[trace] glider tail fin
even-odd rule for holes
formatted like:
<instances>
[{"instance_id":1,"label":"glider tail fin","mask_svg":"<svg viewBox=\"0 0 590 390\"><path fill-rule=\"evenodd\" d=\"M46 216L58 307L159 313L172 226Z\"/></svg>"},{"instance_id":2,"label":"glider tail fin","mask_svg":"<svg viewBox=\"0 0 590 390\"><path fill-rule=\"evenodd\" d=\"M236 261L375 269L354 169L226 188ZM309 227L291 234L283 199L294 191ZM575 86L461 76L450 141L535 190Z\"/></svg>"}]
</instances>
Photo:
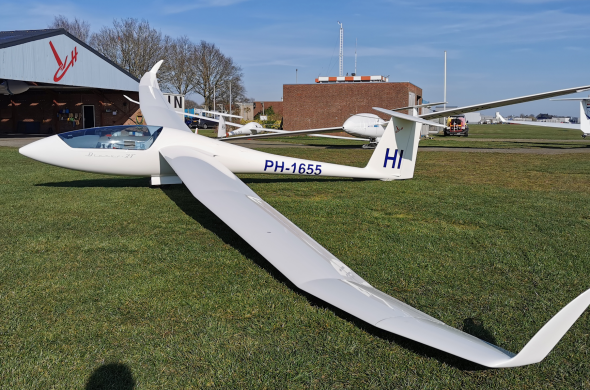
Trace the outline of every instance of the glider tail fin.
<instances>
[{"instance_id":1,"label":"glider tail fin","mask_svg":"<svg viewBox=\"0 0 590 390\"><path fill-rule=\"evenodd\" d=\"M580 101L580 118L579 118L581 129L582 130L584 135L589 134L590 134L590 99L584 99Z\"/></svg>"},{"instance_id":2,"label":"glider tail fin","mask_svg":"<svg viewBox=\"0 0 590 390\"><path fill-rule=\"evenodd\" d=\"M424 125L443 126L437 123L425 120L419 117L399 113L394 111L377 108L373 108L392 116L366 168L379 173L384 176L382 180L409 179L413 177L416 161L419 140L422 127Z\"/></svg>"},{"instance_id":3,"label":"glider tail fin","mask_svg":"<svg viewBox=\"0 0 590 390\"><path fill-rule=\"evenodd\" d=\"M217 138L225 138L227 135L225 120L224 120L223 116L220 115L219 118L219 123L218 127Z\"/></svg>"},{"instance_id":4,"label":"glider tail fin","mask_svg":"<svg viewBox=\"0 0 590 390\"><path fill-rule=\"evenodd\" d=\"M506 121L506 119L502 116L501 115L499 112L496 112L496 120L500 121L501 123L505 123Z\"/></svg>"}]
</instances>

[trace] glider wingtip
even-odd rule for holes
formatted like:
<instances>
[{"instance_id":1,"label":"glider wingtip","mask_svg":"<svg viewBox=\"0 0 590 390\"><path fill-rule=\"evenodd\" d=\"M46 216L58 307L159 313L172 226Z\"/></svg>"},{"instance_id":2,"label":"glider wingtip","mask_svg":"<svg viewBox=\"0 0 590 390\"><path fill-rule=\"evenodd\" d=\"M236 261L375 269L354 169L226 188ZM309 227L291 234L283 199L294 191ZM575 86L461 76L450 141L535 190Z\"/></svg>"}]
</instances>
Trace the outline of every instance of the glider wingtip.
<instances>
[{"instance_id":1,"label":"glider wingtip","mask_svg":"<svg viewBox=\"0 0 590 390\"><path fill-rule=\"evenodd\" d=\"M494 367L497 368L502 368L522 366L538 363L542 361L554 348L557 344L590 305L590 289L588 289L566 305L541 328L535 335L516 356L509 360Z\"/></svg>"},{"instance_id":2,"label":"glider wingtip","mask_svg":"<svg viewBox=\"0 0 590 390\"><path fill-rule=\"evenodd\" d=\"M157 73L159 69L164 61L165 60L161 60L157 62L150 71L150 73Z\"/></svg>"}]
</instances>

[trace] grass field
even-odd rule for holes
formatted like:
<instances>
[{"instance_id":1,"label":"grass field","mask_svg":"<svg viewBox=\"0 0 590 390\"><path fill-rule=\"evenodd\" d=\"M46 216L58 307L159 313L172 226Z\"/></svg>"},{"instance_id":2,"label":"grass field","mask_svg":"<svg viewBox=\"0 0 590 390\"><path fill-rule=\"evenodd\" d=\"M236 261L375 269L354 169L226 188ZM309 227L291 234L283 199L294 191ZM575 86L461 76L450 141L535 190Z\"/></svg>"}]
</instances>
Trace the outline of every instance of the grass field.
<instances>
[{"instance_id":1,"label":"grass field","mask_svg":"<svg viewBox=\"0 0 590 390\"><path fill-rule=\"evenodd\" d=\"M369 326L298 291L250 247L190 195L184 186L150 190L148 179L112 177L54 168L25 158L13 148L0 148L0 389L97 389L109 379L116 389L230 388L378 388L531 388L590 388L590 313L585 313L541 364L513 369L490 370ZM415 179L393 182L242 174L241 178L257 193L375 287L455 327L516 352L563 306L590 286L590 154L548 155L437 152L419 154ZM367 162L372 151L357 149L290 149L271 149L267 152L360 166Z\"/></svg>"}]
</instances>

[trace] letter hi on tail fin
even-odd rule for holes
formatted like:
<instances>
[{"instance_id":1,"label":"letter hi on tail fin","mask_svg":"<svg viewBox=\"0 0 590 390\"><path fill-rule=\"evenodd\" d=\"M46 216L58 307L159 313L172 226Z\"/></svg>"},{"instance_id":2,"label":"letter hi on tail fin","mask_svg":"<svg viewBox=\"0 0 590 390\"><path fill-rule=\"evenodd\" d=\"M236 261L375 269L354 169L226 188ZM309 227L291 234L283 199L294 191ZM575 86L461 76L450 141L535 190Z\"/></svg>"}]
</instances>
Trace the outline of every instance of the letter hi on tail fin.
<instances>
[{"instance_id":1,"label":"letter hi on tail fin","mask_svg":"<svg viewBox=\"0 0 590 390\"><path fill-rule=\"evenodd\" d=\"M393 111L374 107L375 110L383 112L391 116L391 118L373 154L366 167L366 169L376 172L383 176L382 180L386 181L400 179L408 179L413 178L421 129L423 124L442 127L444 126L437 123L425 120L419 117L403 114Z\"/></svg>"}]
</instances>

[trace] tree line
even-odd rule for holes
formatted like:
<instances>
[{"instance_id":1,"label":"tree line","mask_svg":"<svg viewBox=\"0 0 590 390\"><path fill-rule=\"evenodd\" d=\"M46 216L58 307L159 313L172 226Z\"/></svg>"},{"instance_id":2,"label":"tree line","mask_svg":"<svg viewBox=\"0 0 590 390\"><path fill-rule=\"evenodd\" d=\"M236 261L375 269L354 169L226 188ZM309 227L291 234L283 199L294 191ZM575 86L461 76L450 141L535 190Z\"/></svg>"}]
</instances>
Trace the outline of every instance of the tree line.
<instances>
[{"instance_id":1,"label":"tree line","mask_svg":"<svg viewBox=\"0 0 590 390\"><path fill-rule=\"evenodd\" d=\"M229 109L230 89L233 102L243 102L253 100L247 98L242 79L243 75L241 67L235 63L231 57L224 55L216 45L202 40L198 43L194 43L186 36L175 38L163 34L151 26L148 21L131 18L123 19L114 19L112 26L102 26L98 32L90 33L90 24L77 18L70 20L62 14L55 17L49 28L63 28L71 34L89 45L134 76L140 79L158 60L165 59L158 76L162 91L187 95L195 92L204 98L203 106L213 110L213 101ZM184 102L187 107L196 104L189 100Z\"/></svg>"}]
</instances>

